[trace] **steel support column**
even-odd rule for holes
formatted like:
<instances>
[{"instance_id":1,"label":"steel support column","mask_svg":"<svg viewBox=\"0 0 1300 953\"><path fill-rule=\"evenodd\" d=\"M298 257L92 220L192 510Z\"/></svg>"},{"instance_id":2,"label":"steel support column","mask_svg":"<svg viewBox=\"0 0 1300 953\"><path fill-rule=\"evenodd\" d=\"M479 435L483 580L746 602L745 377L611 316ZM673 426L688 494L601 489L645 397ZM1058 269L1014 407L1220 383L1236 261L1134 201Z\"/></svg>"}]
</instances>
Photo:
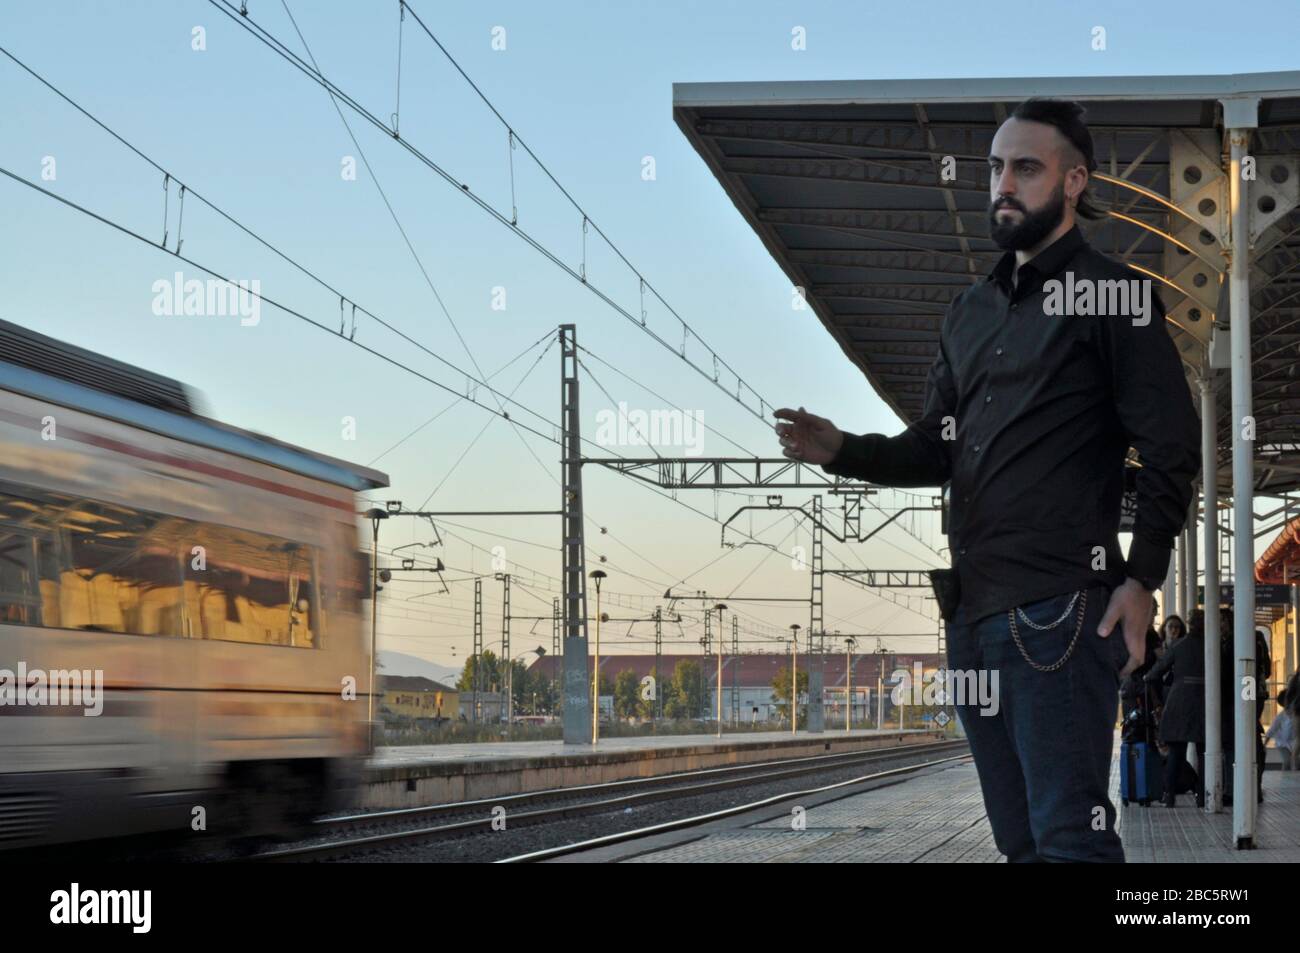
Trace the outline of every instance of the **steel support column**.
<instances>
[{"instance_id":1,"label":"steel support column","mask_svg":"<svg viewBox=\"0 0 1300 953\"><path fill-rule=\"evenodd\" d=\"M562 530L564 606L564 694L563 735L565 744L590 744L592 733L590 681L588 658L585 556L581 461L579 389L575 324L564 324L559 329L562 369L562 464L564 475L562 491Z\"/></svg>"},{"instance_id":2,"label":"steel support column","mask_svg":"<svg viewBox=\"0 0 1300 953\"><path fill-rule=\"evenodd\" d=\"M502 656L505 666L503 677L503 684L505 695L503 706L508 730L513 728L513 660L511 646L510 573L502 573L497 575L503 583Z\"/></svg>"},{"instance_id":3,"label":"steel support column","mask_svg":"<svg viewBox=\"0 0 1300 953\"><path fill-rule=\"evenodd\" d=\"M738 618L733 612L732 621L732 646L731 651L732 655L731 696L731 720L733 727L739 725L742 716L741 711L740 697L738 693L738 680L741 660L739 644Z\"/></svg>"},{"instance_id":4,"label":"steel support column","mask_svg":"<svg viewBox=\"0 0 1300 953\"><path fill-rule=\"evenodd\" d=\"M1248 153L1251 130L1257 123L1258 99L1224 100L1224 121L1230 143L1230 170L1231 260L1229 281L1233 503L1235 533L1233 540L1234 584L1234 708L1233 834L1238 849L1253 849L1256 826L1255 725L1255 692L1245 691L1248 677L1253 679L1255 656L1254 617L1255 603L1253 509L1253 412L1251 342L1249 186L1242 173L1242 163Z\"/></svg>"},{"instance_id":5,"label":"steel support column","mask_svg":"<svg viewBox=\"0 0 1300 953\"><path fill-rule=\"evenodd\" d=\"M824 682L823 623L823 548L822 501L820 495L813 495L812 500L812 530L810 623L808 631L808 663L809 675L807 729L811 734L824 732L824 716L823 693Z\"/></svg>"},{"instance_id":6,"label":"steel support column","mask_svg":"<svg viewBox=\"0 0 1300 953\"><path fill-rule=\"evenodd\" d=\"M1185 525L1183 530L1178 534L1176 541L1177 563L1177 614L1186 622L1189 614L1188 581L1187 571L1188 567L1188 530Z\"/></svg>"},{"instance_id":7,"label":"steel support column","mask_svg":"<svg viewBox=\"0 0 1300 953\"><path fill-rule=\"evenodd\" d=\"M1172 553L1161 594L1161 626L1169 616L1177 614L1176 569L1177 562L1176 553ZM1179 539L1175 538L1175 550Z\"/></svg>"},{"instance_id":8,"label":"steel support column","mask_svg":"<svg viewBox=\"0 0 1300 953\"><path fill-rule=\"evenodd\" d=\"M662 716L662 694L665 681L661 670L662 660L662 608L657 606L654 611L655 636L654 691L651 708L652 712L652 721L656 723Z\"/></svg>"},{"instance_id":9,"label":"steel support column","mask_svg":"<svg viewBox=\"0 0 1300 953\"><path fill-rule=\"evenodd\" d=\"M553 623L551 656L552 660L552 683L551 714L555 715L555 706L559 705L562 694L560 690L559 665L561 659L562 643L562 612L560 604L560 600L557 596L553 601Z\"/></svg>"},{"instance_id":10,"label":"steel support column","mask_svg":"<svg viewBox=\"0 0 1300 953\"><path fill-rule=\"evenodd\" d=\"M1187 561L1188 611L1189 615L1196 610L1198 603L1197 592L1199 564L1198 552L1199 544L1198 535L1199 493L1194 490L1187 518Z\"/></svg>"},{"instance_id":11,"label":"steel support column","mask_svg":"<svg viewBox=\"0 0 1300 953\"><path fill-rule=\"evenodd\" d=\"M482 720L482 703L481 694L483 690L483 660L482 597L482 577L474 579L473 640L473 678L472 719L476 724Z\"/></svg>"},{"instance_id":12,"label":"steel support column","mask_svg":"<svg viewBox=\"0 0 1300 953\"><path fill-rule=\"evenodd\" d=\"M1212 370L1207 367L1199 382L1202 431L1202 477L1204 514L1205 592L1204 604L1206 608L1204 645L1206 734L1205 763L1200 772L1206 793L1205 810L1214 814L1223 808L1223 766L1221 673L1220 586L1218 561L1212 555L1218 552L1217 441L1217 402L1213 387Z\"/></svg>"}]
</instances>

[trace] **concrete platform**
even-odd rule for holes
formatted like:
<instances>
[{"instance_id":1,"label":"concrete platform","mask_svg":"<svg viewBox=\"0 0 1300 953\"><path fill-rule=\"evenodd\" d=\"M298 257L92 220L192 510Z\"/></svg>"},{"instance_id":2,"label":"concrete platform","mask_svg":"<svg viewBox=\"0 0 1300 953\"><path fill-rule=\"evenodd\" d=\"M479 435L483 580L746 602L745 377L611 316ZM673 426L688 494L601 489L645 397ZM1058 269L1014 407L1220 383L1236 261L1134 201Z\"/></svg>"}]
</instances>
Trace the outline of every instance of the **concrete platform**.
<instances>
[{"instance_id":1,"label":"concrete platform","mask_svg":"<svg viewBox=\"0 0 1300 953\"><path fill-rule=\"evenodd\" d=\"M746 819L730 829L714 828L704 835L680 832L678 844L624 858L624 862L815 862L988 863L1005 862L993 843L972 759L963 759L897 784L808 806L804 831L793 831L788 804L764 820ZM1258 807L1257 849L1244 852L1233 848L1231 809L1212 816L1196 808L1190 796L1179 797L1180 808L1120 806L1117 759L1112 770L1111 796L1120 813L1117 825L1129 863L1268 863L1300 861L1300 772L1265 771L1264 802ZM618 860L609 853L575 858Z\"/></svg>"},{"instance_id":2,"label":"concrete platform","mask_svg":"<svg viewBox=\"0 0 1300 953\"><path fill-rule=\"evenodd\" d=\"M562 740L438 745L380 748L367 767L361 802L362 809L390 809L452 802L634 778L643 778L689 770L942 740L940 731L884 729L792 734L778 731L725 735L666 735L601 740L598 745L565 745Z\"/></svg>"}]
</instances>

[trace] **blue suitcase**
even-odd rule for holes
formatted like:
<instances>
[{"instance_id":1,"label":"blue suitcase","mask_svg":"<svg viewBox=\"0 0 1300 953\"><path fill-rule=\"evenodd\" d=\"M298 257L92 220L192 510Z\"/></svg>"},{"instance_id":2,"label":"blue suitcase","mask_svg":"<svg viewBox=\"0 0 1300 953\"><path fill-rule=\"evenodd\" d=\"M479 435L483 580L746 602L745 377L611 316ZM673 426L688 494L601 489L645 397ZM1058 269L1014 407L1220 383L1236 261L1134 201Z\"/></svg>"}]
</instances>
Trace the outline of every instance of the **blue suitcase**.
<instances>
[{"instance_id":1,"label":"blue suitcase","mask_svg":"<svg viewBox=\"0 0 1300 953\"><path fill-rule=\"evenodd\" d=\"M1128 739L1122 742L1120 750L1121 799L1124 806L1135 800L1144 807L1163 797L1163 759L1154 741L1155 731L1155 722L1150 694L1150 686L1144 683L1137 719L1131 727L1132 732Z\"/></svg>"},{"instance_id":2,"label":"blue suitcase","mask_svg":"<svg viewBox=\"0 0 1300 953\"><path fill-rule=\"evenodd\" d=\"M1163 794L1162 783L1163 767L1161 755L1155 745L1143 742L1121 744L1120 763L1121 799L1125 806L1133 799L1143 806L1148 806L1153 801L1161 799Z\"/></svg>"}]
</instances>

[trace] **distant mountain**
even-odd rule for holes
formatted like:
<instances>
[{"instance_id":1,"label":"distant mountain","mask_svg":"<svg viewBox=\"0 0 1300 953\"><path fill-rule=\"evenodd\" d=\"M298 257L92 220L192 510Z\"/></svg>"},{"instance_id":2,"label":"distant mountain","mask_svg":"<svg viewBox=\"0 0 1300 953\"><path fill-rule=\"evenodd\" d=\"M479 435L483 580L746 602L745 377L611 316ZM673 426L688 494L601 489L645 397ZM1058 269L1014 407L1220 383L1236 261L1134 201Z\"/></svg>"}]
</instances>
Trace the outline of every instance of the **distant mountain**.
<instances>
[{"instance_id":1,"label":"distant mountain","mask_svg":"<svg viewBox=\"0 0 1300 953\"><path fill-rule=\"evenodd\" d=\"M463 670L434 663L418 657L404 653L385 650L379 650L378 655L378 672L385 675L402 676L422 676L452 687Z\"/></svg>"}]
</instances>

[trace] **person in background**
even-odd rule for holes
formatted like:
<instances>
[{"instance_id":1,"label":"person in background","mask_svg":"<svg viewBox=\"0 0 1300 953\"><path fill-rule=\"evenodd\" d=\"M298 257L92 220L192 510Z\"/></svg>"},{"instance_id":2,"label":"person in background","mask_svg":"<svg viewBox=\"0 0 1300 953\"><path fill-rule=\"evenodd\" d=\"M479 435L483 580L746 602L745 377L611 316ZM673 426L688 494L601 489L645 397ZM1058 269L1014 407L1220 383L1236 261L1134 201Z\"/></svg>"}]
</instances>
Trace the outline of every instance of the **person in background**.
<instances>
[{"instance_id":1,"label":"person in background","mask_svg":"<svg viewBox=\"0 0 1300 953\"><path fill-rule=\"evenodd\" d=\"M1279 695L1278 700L1281 709L1275 716L1264 741L1272 741L1281 754L1282 769L1289 771L1296 770L1297 761L1300 757L1300 751L1297 744L1300 740L1300 672L1295 672L1291 677L1286 687Z\"/></svg>"},{"instance_id":2,"label":"person in background","mask_svg":"<svg viewBox=\"0 0 1300 953\"><path fill-rule=\"evenodd\" d=\"M1185 630L1183 619L1174 613L1165 618L1159 630L1155 650L1155 654L1158 660L1165 655L1174 642L1180 638ZM1167 687L1162 681L1150 685L1152 707L1158 710L1166 704Z\"/></svg>"},{"instance_id":3,"label":"person in background","mask_svg":"<svg viewBox=\"0 0 1300 953\"><path fill-rule=\"evenodd\" d=\"M1198 764L1204 765L1205 730L1204 671L1204 613L1198 610L1191 615L1192 622L1186 636L1175 640L1143 678L1148 684L1171 683L1160 724L1159 739L1168 747L1169 753L1165 765L1163 807L1175 807L1179 776L1185 763L1188 743L1196 745ZM1198 781L1196 788L1196 805L1204 807L1204 785Z\"/></svg>"},{"instance_id":4,"label":"person in background","mask_svg":"<svg viewBox=\"0 0 1300 953\"><path fill-rule=\"evenodd\" d=\"M1269 684L1273 668L1271 656L1271 631L1268 627L1256 626L1255 631L1256 642L1255 657L1256 679L1256 710L1255 733L1257 784L1259 802L1263 800L1263 777L1265 768L1266 752L1262 719L1270 697Z\"/></svg>"},{"instance_id":5,"label":"person in background","mask_svg":"<svg viewBox=\"0 0 1300 953\"><path fill-rule=\"evenodd\" d=\"M1160 645L1157 654L1162 656L1181 635L1187 630L1181 617L1175 614L1167 616L1160 629Z\"/></svg>"},{"instance_id":6,"label":"person in background","mask_svg":"<svg viewBox=\"0 0 1300 953\"><path fill-rule=\"evenodd\" d=\"M1230 779L1235 759L1235 734L1233 726L1238 687L1236 676L1232 614L1224 610L1225 621L1221 628L1221 726L1225 771ZM1271 655L1267 641L1257 627L1255 631L1255 683L1256 687L1255 730L1257 789L1257 801L1264 801L1262 783L1265 764L1264 732L1260 723L1268 697L1267 680L1271 671ZM1229 806L1234 802L1231 793L1224 793L1224 805Z\"/></svg>"}]
</instances>

